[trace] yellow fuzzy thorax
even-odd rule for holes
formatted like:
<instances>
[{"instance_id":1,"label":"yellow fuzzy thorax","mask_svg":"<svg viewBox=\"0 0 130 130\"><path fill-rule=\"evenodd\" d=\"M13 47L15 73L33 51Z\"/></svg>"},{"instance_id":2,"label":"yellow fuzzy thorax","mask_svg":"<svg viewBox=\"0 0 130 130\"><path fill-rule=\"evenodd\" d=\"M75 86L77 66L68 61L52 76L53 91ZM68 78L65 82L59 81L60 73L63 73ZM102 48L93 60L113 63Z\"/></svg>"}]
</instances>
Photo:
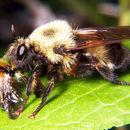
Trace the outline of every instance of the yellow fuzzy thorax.
<instances>
[{"instance_id":1,"label":"yellow fuzzy thorax","mask_svg":"<svg viewBox=\"0 0 130 130\"><path fill-rule=\"evenodd\" d=\"M71 26L65 21L61 20L58 20L51 22L47 24L41 26L36 29L29 35L28 39L26 39L26 45L29 46L30 44L35 46L35 51L42 53L45 57L49 58L47 59L53 63L57 63L56 64L60 62L63 63L63 64L66 69L69 68L71 64L74 64L76 56L74 55L66 54L65 56L58 54L57 55L54 51L54 48L57 47L64 46L66 48L74 47L75 45L74 37Z\"/></svg>"}]
</instances>

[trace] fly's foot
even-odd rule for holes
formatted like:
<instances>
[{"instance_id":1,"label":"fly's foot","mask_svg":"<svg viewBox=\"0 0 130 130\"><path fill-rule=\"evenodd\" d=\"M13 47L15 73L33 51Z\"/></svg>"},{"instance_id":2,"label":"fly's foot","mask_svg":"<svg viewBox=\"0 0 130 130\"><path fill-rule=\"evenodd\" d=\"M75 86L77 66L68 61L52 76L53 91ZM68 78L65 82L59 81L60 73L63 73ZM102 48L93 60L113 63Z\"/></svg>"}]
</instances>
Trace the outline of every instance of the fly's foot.
<instances>
[{"instance_id":1,"label":"fly's foot","mask_svg":"<svg viewBox=\"0 0 130 130\"><path fill-rule=\"evenodd\" d=\"M34 112L33 114L28 117L28 118L35 119L36 119L36 114Z\"/></svg>"},{"instance_id":2,"label":"fly's foot","mask_svg":"<svg viewBox=\"0 0 130 130\"><path fill-rule=\"evenodd\" d=\"M14 113L18 116L20 116L22 114L22 110L20 109Z\"/></svg>"}]
</instances>

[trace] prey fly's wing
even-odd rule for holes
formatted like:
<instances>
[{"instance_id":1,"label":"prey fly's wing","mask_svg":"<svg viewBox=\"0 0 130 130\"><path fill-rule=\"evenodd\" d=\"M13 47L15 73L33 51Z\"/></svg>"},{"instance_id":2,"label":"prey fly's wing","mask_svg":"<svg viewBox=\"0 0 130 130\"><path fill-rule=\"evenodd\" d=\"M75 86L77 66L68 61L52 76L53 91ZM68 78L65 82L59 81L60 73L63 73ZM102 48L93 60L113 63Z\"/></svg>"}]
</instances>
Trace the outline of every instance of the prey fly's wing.
<instances>
[{"instance_id":1,"label":"prey fly's wing","mask_svg":"<svg viewBox=\"0 0 130 130\"><path fill-rule=\"evenodd\" d=\"M17 81L7 73L2 73L4 74L0 76L0 101L2 105L2 106L7 113L9 117L9 118L14 119L18 118L17 117L17 115L15 113L16 109L17 111L22 102L23 101L20 90L19 91L19 87Z\"/></svg>"}]
</instances>

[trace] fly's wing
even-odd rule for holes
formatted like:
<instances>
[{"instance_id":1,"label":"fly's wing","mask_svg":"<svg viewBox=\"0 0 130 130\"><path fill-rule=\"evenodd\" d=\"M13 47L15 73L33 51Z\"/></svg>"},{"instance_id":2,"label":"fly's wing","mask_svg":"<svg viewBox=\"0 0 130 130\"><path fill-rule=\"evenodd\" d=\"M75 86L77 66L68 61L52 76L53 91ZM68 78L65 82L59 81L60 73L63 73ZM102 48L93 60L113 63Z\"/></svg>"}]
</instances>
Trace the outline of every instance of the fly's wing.
<instances>
[{"instance_id":1,"label":"fly's wing","mask_svg":"<svg viewBox=\"0 0 130 130\"><path fill-rule=\"evenodd\" d=\"M2 101L1 99L3 106L4 110L6 111L9 117L9 118L14 119L16 119L18 117L15 113L16 109L17 111L20 106L23 100L21 96L21 94L19 88L19 87L16 80L14 79L15 78L8 75L10 74L4 73L3 77L1 81L2 82L1 86L2 90L1 88L2 92L1 90L2 94Z\"/></svg>"},{"instance_id":2,"label":"fly's wing","mask_svg":"<svg viewBox=\"0 0 130 130\"><path fill-rule=\"evenodd\" d=\"M77 50L82 49L94 47L102 45L106 45L110 44L117 43L127 40L130 40L130 26L120 26L116 27L107 27L97 28L99 27L91 28L86 28L75 30L73 30L73 32L76 36L76 47L72 48L68 48L67 50L69 51L73 50Z\"/></svg>"}]
</instances>

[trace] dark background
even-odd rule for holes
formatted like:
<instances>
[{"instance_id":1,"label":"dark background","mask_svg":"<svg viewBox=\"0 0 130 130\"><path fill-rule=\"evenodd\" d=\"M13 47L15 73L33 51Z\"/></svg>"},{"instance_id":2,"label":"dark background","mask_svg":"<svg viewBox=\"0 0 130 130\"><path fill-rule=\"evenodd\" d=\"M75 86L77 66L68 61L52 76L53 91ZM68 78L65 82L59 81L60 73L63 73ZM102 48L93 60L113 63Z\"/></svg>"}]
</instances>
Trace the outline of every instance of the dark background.
<instances>
[{"instance_id":1,"label":"dark background","mask_svg":"<svg viewBox=\"0 0 130 130\"><path fill-rule=\"evenodd\" d=\"M109 26L124 25L128 24L127 20L122 20L123 14L125 14L125 11L129 10L130 6L130 1L128 0L75 0L24 0L0 0L0 44L6 45L12 42L13 41L13 37L10 28L12 23L13 24L14 24L17 36L27 36L37 27L50 21L52 21L56 19L64 19L68 21L72 24L74 28L79 27L100 26ZM1 52L1 47L0 50Z\"/></svg>"}]
</instances>

